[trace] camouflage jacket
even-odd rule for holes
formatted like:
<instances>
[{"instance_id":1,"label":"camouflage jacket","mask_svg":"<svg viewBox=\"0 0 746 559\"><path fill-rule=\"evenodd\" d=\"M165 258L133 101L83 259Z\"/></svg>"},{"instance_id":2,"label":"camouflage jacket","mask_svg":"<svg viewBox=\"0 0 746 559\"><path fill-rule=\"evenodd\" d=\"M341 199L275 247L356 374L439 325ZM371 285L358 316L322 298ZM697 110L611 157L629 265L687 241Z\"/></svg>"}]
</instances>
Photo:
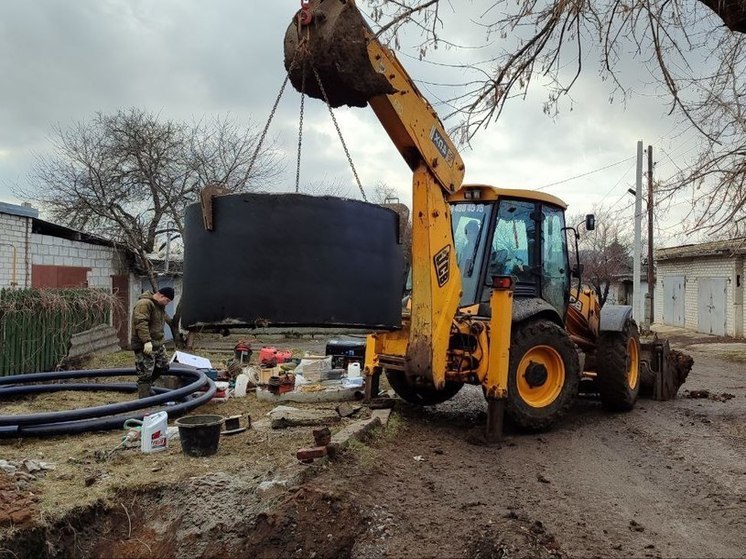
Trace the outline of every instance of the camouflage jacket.
<instances>
[{"instance_id":1,"label":"camouflage jacket","mask_svg":"<svg viewBox=\"0 0 746 559\"><path fill-rule=\"evenodd\" d=\"M148 341L152 342L155 348L163 344L165 323L171 324L171 318L166 314L165 309L154 300L152 292L149 291L142 294L134 307L132 314L132 325L131 346L133 350L141 350Z\"/></svg>"}]
</instances>

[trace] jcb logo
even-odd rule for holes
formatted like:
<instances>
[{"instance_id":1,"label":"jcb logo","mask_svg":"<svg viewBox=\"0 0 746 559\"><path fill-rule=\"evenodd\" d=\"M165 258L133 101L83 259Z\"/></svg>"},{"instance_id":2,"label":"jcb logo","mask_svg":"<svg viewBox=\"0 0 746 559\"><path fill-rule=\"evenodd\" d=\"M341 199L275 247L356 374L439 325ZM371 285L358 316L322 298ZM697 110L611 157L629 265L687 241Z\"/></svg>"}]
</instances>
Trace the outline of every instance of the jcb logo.
<instances>
[{"instance_id":1,"label":"jcb logo","mask_svg":"<svg viewBox=\"0 0 746 559\"><path fill-rule=\"evenodd\" d=\"M448 144L447 140L440 133L436 126L433 126L431 132L431 139L437 150L450 166L452 165L455 157Z\"/></svg>"},{"instance_id":2,"label":"jcb logo","mask_svg":"<svg viewBox=\"0 0 746 559\"><path fill-rule=\"evenodd\" d=\"M450 254L451 246L447 245L437 253L435 255L433 259L436 276L439 287L443 287L448 282L450 273Z\"/></svg>"}]
</instances>

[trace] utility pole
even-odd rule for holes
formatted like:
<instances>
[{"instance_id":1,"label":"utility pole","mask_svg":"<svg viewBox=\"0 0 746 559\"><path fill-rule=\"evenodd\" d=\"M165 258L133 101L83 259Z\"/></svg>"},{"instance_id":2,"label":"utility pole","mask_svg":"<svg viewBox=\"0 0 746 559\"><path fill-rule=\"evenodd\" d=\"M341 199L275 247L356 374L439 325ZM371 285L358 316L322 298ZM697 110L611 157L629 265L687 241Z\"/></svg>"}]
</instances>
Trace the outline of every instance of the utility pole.
<instances>
[{"instance_id":1,"label":"utility pole","mask_svg":"<svg viewBox=\"0 0 746 559\"><path fill-rule=\"evenodd\" d=\"M648 193L647 202L648 224L648 248L647 271L647 283L648 291L646 297L647 299L646 312L647 323L648 329L655 319L654 310L654 264L653 241L653 212L654 206L653 189L653 149L650 144L648 147Z\"/></svg>"},{"instance_id":2,"label":"utility pole","mask_svg":"<svg viewBox=\"0 0 746 559\"><path fill-rule=\"evenodd\" d=\"M642 196L643 154L643 142L638 140L637 147L637 160L636 179L635 202L634 240L633 257L633 303L632 307L633 317L639 325L643 317L641 306L640 280L641 272L641 218Z\"/></svg>"}]
</instances>

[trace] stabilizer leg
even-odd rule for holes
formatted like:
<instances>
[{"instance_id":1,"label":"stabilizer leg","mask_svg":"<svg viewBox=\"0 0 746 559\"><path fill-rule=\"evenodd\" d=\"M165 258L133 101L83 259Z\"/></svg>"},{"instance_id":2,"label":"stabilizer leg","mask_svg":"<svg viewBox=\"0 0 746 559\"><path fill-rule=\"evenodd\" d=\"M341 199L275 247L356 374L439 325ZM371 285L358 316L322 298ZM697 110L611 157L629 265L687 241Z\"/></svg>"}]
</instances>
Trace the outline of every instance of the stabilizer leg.
<instances>
[{"instance_id":1,"label":"stabilizer leg","mask_svg":"<svg viewBox=\"0 0 746 559\"><path fill-rule=\"evenodd\" d=\"M487 421L485 433L485 437L487 444L494 444L503 440L503 431L505 407L505 398L487 398Z\"/></svg>"}]
</instances>

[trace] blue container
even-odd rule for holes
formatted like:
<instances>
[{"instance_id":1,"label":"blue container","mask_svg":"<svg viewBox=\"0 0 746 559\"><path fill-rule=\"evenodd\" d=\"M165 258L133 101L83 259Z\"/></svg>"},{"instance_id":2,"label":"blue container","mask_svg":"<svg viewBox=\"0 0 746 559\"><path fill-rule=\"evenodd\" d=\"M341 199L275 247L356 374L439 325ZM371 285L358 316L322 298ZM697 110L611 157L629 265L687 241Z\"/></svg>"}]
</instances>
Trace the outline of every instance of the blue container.
<instances>
[{"instance_id":1,"label":"blue container","mask_svg":"<svg viewBox=\"0 0 746 559\"><path fill-rule=\"evenodd\" d=\"M207 369L207 368L203 369L198 369L201 371L205 373L207 377L214 381L217 381L218 377L218 373L216 369L212 368Z\"/></svg>"}]
</instances>

